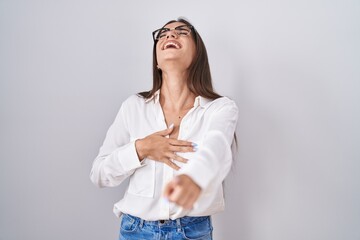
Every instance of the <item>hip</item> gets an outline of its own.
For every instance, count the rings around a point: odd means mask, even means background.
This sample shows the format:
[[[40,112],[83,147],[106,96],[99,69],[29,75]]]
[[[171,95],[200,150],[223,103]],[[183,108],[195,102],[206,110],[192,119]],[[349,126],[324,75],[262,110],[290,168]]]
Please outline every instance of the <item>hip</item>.
[[[147,239],[158,240],[167,239],[178,240],[182,239],[197,240],[212,240],[212,234],[213,228],[210,216],[192,217],[187,216],[173,220],[169,220],[147,221],[137,217],[127,214],[123,214],[122,217],[120,229],[120,235],[119,240],[136,239],[138,240],[143,239]]]

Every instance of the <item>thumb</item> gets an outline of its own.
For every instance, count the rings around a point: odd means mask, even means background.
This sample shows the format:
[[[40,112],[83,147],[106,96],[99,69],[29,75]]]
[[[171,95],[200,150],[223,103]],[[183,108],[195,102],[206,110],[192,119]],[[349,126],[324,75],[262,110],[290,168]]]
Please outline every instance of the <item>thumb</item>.
[[[163,195],[165,198],[169,199],[169,198],[174,191],[177,185],[178,185],[178,181],[176,181],[176,177],[175,179],[171,180],[166,186],[164,190]]]
[[[159,132],[160,135],[162,136],[166,136],[170,134],[174,129],[174,124],[170,124],[168,128]]]

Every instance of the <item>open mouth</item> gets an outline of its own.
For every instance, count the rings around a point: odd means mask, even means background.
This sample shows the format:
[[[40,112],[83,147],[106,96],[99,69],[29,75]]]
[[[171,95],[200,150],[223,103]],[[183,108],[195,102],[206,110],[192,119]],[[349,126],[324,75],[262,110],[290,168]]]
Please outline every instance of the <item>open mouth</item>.
[[[180,45],[177,43],[173,41],[170,41],[166,43],[165,44],[163,48],[164,50],[169,49],[180,49]]]

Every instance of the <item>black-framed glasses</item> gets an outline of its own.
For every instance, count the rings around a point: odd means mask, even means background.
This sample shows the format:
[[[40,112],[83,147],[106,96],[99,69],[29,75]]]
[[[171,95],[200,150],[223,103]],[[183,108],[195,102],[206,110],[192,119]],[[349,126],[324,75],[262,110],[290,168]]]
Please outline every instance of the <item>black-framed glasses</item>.
[[[190,35],[191,31],[193,28],[193,26],[192,25],[188,25],[184,24],[186,25],[181,25],[174,28],[161,28],[156,30],[152,33],[154,42],[155,41],[157,41],[166,37],[168,31],[173,31],[179,36],[186,36]]]

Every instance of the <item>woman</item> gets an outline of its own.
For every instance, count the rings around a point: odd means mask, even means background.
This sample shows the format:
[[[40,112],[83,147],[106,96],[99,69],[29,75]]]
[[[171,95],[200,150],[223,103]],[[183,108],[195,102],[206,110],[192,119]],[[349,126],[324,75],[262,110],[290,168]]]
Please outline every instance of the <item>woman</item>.
[[[129,185],[124,198],[114,205],[114,212],[118,217],[122,216],[120,231],[120,239],[212,239],[212,226],[209,216],[224,209],[224,201],[222,183],[231,167],[232,159],[231,145],[234,141],[234,135],[238,114],[237,106],[232,100],[222,97],[213,91],[207,53],[201,37],[192,25],[184,19],[169,21],[164,27],[153,32],[154,43],[153,54],[153,89],[130,97],[122,104],[114,122],[109,129],[103,144],[94,162],[90,176],[93,183],[100,187],[113,187],[119,185],[125,178],[130,177]]]

